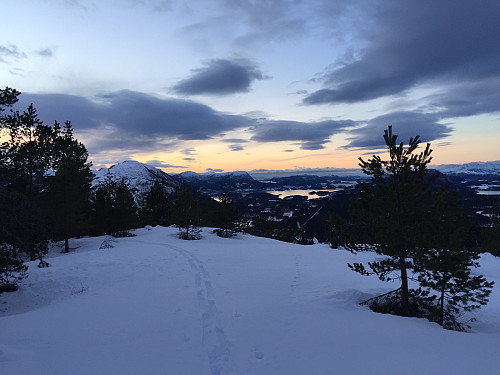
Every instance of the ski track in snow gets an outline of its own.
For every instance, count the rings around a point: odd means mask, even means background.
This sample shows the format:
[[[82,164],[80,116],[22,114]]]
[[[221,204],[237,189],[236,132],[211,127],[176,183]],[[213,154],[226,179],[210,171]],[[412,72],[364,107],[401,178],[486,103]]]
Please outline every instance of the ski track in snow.
[[[212,284],[209,273],[199,259],[189,251],[180,247],[164,243],[154,243],[166,248],[171,249],[177,252],[187,260],[189,265],[195,276],[195,284],[197,291],[197,299],[198,305],[202,319],[202,342],[208,357],[211,375],[235,374],[235,367],[230,348],[230,343],[227,338],[220,322],[219,313],[215,302],[215,298]]]
[[[297,288],[301,275],[301,269],[298,256],[295,252],[293,256],[294,260],[294,268],[295,266],[294,276],[292,282],[290,286],[290,294],[294,301],[297,297],[296,292],[297,294]]]

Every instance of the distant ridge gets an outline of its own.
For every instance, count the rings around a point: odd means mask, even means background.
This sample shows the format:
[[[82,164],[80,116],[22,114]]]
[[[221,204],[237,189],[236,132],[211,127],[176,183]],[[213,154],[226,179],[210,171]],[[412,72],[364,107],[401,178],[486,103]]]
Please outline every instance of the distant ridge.
[[[432,166],[429,168],[435,169],[445,174],[455,175],[459,174],[480,175],[491,175],[500,174],[500,160],[498,161],[478,162],[474,162],[462,164],[447,164]]]
[[[226,191],[243,190],[248,190],[263,189],[263,183],[257,181],[247,172],[243,171],[227,172],[219,173],[211,172],[198,174],[198,173],[188,171],[174,176],[179,180],[186,183],[195,189],[196,191],[208,194],[220,194]]]

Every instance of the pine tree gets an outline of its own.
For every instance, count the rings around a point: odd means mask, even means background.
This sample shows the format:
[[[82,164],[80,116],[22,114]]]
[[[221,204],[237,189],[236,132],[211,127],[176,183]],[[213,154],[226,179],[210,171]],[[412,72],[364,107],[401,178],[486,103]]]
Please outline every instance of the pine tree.
[[[217,211],[217,226],[221,229],[216,233],[221,237],[228,238],[234,236],[237,226],[240,215],[239,216],[238,208],[234,199],[230,196],[228,192],[224,192],[220,198],[218,202]]]
[[[92,221],[94,229],[94,234],[100,234],[104,233],[109,234],[112,232],[112,217],[115,183],[110,174],[108,174],[104,180],[100,181],[98,185],[94,187],[91,200],[92,204]]]
[[[201,238],[199,225],[200,221],[200,214],[198,201],[189,187],[185,185],[174,195],[172,214],[173,221],[179,229],[179,238],[187,240],[193,240]]]
[[[132,229],[138,222],[137,209],[135,201],[126,181],[123,179],[117,182],[109,175],[94,188],[92,200],[94,228],[95,233],[104,233],[116,236],[124,236],[128,235],[128,230]]]
[[[24,219],[23,215],[24,211],[20,211],[16,197],[23,197],[18,193],[5,190],[0,188],[0,292],[17,289],[17,282],[27,276],[26,272],[27,268],[24,263],[21,255],[25,248],[23,247],[24,235]]]
[[[40,259],[39,267],[43,267],[49,265],[43,260],[43,256],[47,251],[47,213],[42,204],[41,193],[46,187],[46,176],[50,166],[52,155],[52,144],[54,133],[52,128],[46,125],[39,119],[35,108],[31,104],[24,112],[12,111],[7,115],[2,116],[0,125],[4,140],[1,150],[1,160],[2,188],[18,202],[16,210],[16,217],[23,217],[17,222],[18,228],[9,223],[8,232],[12,234],[8,238],[12,247],[22,249],[27,253],[31,260]],[[5,89],[0,96],[3,104],[9,106],[17,101],[18,92],[11,89]],[[21,231],[23,236],[16,235]]]
[[[164,185],[159,180],[155,180],[149,192],[146,194],[143,205],[142,210],[143,221],[147,224],[152,225],[161,225],[166,226],[169,224],[170,208],[170,200]]]
[[[490,224],[481,230],[482,244],[482,250],[488,252],[489,252],[495,256],[500,256],[500,206],[496,206],[492,211],[490,218]]]
[[[9,147],[8,142],[3,142],[0,146],[0,293],[4,291],[12,291],[17,289],[17,282],[25,277],[27,268],[22,259],[20,253],[20,247],[12,245],[20,241],[14,241],[12,223],[16,216],[16,209],[12,205],[12,193],[7,189],[9,172],[12,168],[8,162]],[[3,136],[5,117],[2,115],[6,108],[9,108],[18,101],[19,92],[13,89],[7,87],[4,89],[0,89],[0,128]]]
[[[463,330],[465,325],[458,320],[464,312],[468,312],[479,308],[487,303],[493,286],[493,282],[489,282],[481,275],[472,275],[471,270],[479,266],[477,262],[479,255],[475,249],[466,247],[466,240],[468,229],[467,222],[457,193],[451,190],[447,182],[432,196],[432,201],[428,205],[431,211],[430,219],[426,223],[427,250],[418,254],[415,258],[415,268],[421,288],[424,288],[424,298],[422,302],[427,305],[426,317],[448,329]]]
[[[137,226],[138,220],[137,206],[134,197],[131,192],[128,184],[123,177],[117,184],[115,193],[113,215],[113,225],[114,223],[113,235],[121,237],[130,236],[129,230]]]
[[[383,160],[377,154],[367,161],[359,158],[362,171],[371,178],[371,182],[357,182],[357,199],[353,202],[351,210],[352,215],[351,219],[360,235],[345,246],[353,252],[373,250],[387,258],[369,263],[370,272],[361,263],[348,264],[350,268],[365,275],[374,273],[383,281],[399,279],[401,283],[399,288],[391,295],[390,308],[396,314],[406,316],[419,316],[418,307],[410,301],[410,295],[408,271],[413,265],[411,260],[418,251],[422,234],[421,225],[427,218],[427,213],[424,209],[432,181],[427,177],[426,166],[431,160],[430,143],[421,153],[416,153],[421,137],[411,138],[406,148],[403,143],[397,144],[397,135],[392,134],[392,125],[384,133],[384,139],[389,152],[389,160]]]
[[[88,161],[88,154],[85,146],[74,138],[72,125],[68,120],[61,131],[59,124],[55,121],[54,128],[55,135],[54,144],[54,159],[52,163],[53,175],[48,178],[47,200],[52,214],[53,230],[56,236],[64,238],[65,243],[64,252],[69,252],[69,237],[83,234],[85,229],[88,216],[89,200],[93,175],[90,169],[91,165]]]
[[[357,234],[347,242],[346,247],[353,251],[373,250],[386,257],[382,260],[369,263],[370,272],[360,263],[349,264],[350,268],[365,275],[376,274],[383,281],[399,279],[402,285],[396,290],[366,301],[375,311],[390,312],[398,315],[426,317],[446,328],[460,330],[464,328],[459,318],[463,312],[474,310],[487,303],[493,283],[488,282],[483,276],[472,276],[471,269],[477,266],[478,254],[472,249],[465,248],[467,225],[458,195],[450,189],[447,181],[439,187],[439,173],[429,174],[425,168],[430,161],[430,144],[419,154],[415,153],[419,143],[419,135],[411,139],[406,149],[402,143],[396,145],[397,136],[393,134],[390,125],[384,136],[391,158],[384,162],[378,155],[367,161],[360,158],[360,164],[365,174],[372,176],[371,182],[358,182],[357,199],[352,203],[351,222],[357,229]],[[421,284],[418,289],[410,289],[408,283],[410,277]]]

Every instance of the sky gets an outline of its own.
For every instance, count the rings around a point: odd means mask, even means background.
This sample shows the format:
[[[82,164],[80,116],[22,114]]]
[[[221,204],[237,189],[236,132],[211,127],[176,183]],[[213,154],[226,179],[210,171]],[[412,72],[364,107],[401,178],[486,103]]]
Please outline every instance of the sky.
[[[499,160],[500,116],[500,1],[496,0],[273,0],[45,0],[6,0],[2,10],[2,32],[0,36],[0,86],[14,88],[22,92],[17,108],[22,109],[32,102],[45,123],[71,121],[78,139],[84,143],[95,168],[131,159],[160,167],[168,173],[218,171],[312,168],[356,168],[360,156],[366,159],[384,149],[383,132],[389,124],[404,143],[419,133],[424,144],[430,142],[434,151],[433,165]]]

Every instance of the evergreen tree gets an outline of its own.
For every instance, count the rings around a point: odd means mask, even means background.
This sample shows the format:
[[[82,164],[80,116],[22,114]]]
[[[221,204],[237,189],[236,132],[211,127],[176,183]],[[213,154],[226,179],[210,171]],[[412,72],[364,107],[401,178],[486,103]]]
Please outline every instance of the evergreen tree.
[[[115,194],[113,214],[113,220],[114,226],[113,231],[113,235],[122,237],[130,235],[129,230],[134,228],[137,226],[138,222],[137,206],[134,197],[131,192],[129,186],[123,177],[117,184]]]
[[[172,213],[173,221],[179,229],[179,238],[188,240],[201,239],[199,224],[200,222],[200,214],[198,201],[193,194],[192,190],[185,184],[179,191],[177,191],[173,198],[173,202]]]
[[[495,207],[491,215],[491,220],[490,224],[482,229],[481,233],[482,239],[482,247],[483,251],[489,252],[495,256],[500,256],[500,207]]]
[[[373,177],[371,182],[358,183],[358,195],[352,206],[352,223],[357,229],[357,235],[349,239],[346,247],[352,251],[373,250],[387,258],[369,263],[370,272],[360,263],[349,264],[350,268],[365,275],[376,273],[382,281],[398,278],[402,284],[397,290],[368,300],[372,309],[407,316],[424,316],[447,328],[461,330],[463,326],[458,319],[462,312],[474,310],[487,303],[492,286],[483,276],[471,276],[471,268],[477,267],[477,253],[465,247],[467,226],[458,195],[450,189],[447,181],[438,189],[437,182],[439,174],[427,174],[426,166],[430,161],[430,144],[419,154],[415,153],[419,143],[418,135],[410,140],[408,147],[404,148],[403,143],[396,145],[397,136],[393,134],[390,125],[384,136],[390,157],[387,162],[376,156],[366,162],[360,158],[363,172]],[[421,287],[412,291],[407,284],[411,276]]]
[[[49,265],[42,259],[47,250],[47,213],[42,204],[41,193],[46,187],[46,176],[49,169],[52,156],[52,144],[54,133],[52,128],[43,124],[39,118],[34,107],[30,105],[25,112],[12,111],[7,115],[3,115],[0,122],[2,135],[4,140],[1,149],[1,167],[2,187],[6,192],[5,196],[10,195],[19,203],[16,209],[16,217],[23,217],[17,223],[18,227],[14,229],[13,224],[9,224],[9,233],[10,245],[17,249],[23,249],[29,256],[31,260],[40,259],[40,267]],[[6,88],[0,96],[3,104],[8,107],[17,101],[18,91]],[[22,238],[13,233],[23,232]]]
[[[111,175],[108,175],[105,180],[100,182],[96,187],[93,193],[92,203],[93,207],[93,212],[94,230],[96,234],[104,233],[116,236],[127,236],[129,230],[136,226],[138,220],[136,203],[126,181],[123,179],[118,182],[112,179]]]
[[[23,244],[24,238],[24,218],[17,204],[18,202],[16,198],[19,194],[15,192],[10,192],[0,188],[0,292],[17,289],[17,282],[27,276],[26,273],[27,268],[24,264],[21,254],[24,250]]]
[[[170,208],[170,201],[164,185],[158,180],[155,181],[150,190],[146,195],[143,205],[142,210],[143,221],[147,224],[154,225],[161,225],[166,226],[169,224]]]
[[[9,145],[7,141],[0,144],[0,293],[4,291],[9,291],[17,289],[17,282],[26,276],[26,267],[20,255],[20,246],[13,246],[20,241],[15,241],[13,237],[15,228],[12,224],[13,220],[16,220],[16,211],[12,204],[12,193],[7,189],[9,172],[13,168],[8,162]],[[0,128],[2,132],[0,135],[4,135],[4,128],[5,118],[3,114],[6,108],[9,108],[18,101],[19,92],[13,89],[7,87],[4,89],[0,89]]]
[[[110,177],[112,176],[108,174],[104,180],[99,182],[99,184],[95,187],[92,193],[92,219],[94,230],[94,234],[111,233],[112,231],[112,224],[114,199],[115,181]]]
[[[415,271],[418,275],[418,281],[424,290],[422,302],[427,305],[426,317],[448,329],[463,330],[464,326],[458,319],[463,313],[479,308],[487,303],[493,283],[488,281],[481,275],[471,275],[471,269],[478,267],[477,260],[479,256],[475,249],[465,247],[468,227],[458,194],[450,190],[446,182],[432,197],[432,202],[429,202],[431,215],[427,223],[426,237],[429,242],[426,251],[419,253],[415,260]]]
[[[422,234],[421,225],[428,217],[425,206],[430,189],[431,181],[426,176],[426,166],[431,160],[430,144],[419,154],[415,152],[421,142],[418,136],[411,138],[407,147],[402,143],[396,145],[397,135],[392,134],[392,126],[384,131],[384,139],[389,152],[389,160],[383,160],[377,154],[367,161],[359,158],[362,171],[371,178],[371,182],[357,182],[357,198],[352,205],[352,221],[361,235],[355,239],[363,242],[348,242],[345,247],[353,251],[373,250],[387,258],[369,263],[370,272],[361,263],[348,264],[350,268],[365,275],[375,273],[383,282],[397,277],[402,283],[394,293],[391,309],[397,314],[405,316],[419,316],[418,308],[410,300],[408,271],[413,265],[411,260],[419,249]]]
[[[234,199],[230,196],[228,192],[224,192],[219,200],[217,210],[217,226],[221,229],[217,233],[219,236],[227,238],[234,236],[238,223],[240,215],[239,216],[238,208]]]
[[[0,242],[0,293],[5,292],[9,292],[17,290],[17,282],[28,276],[26,274],[27,267],[24,263],[19,253],[16,248],[9,244],[4,242]]]
[[[62,131],[57,121],[54,125],[55,136],[54,145],[54,159],[52,166],[54,174],[48,178],[47,200],[52,214],[53,230],[55,235],[64,239],[65,243],[64,252],[69,252],[69,237],[83,234],[87,223],[90,194],[93,175],[90,169],[91,165],[88,161],[88,154],[85,146],[74,138],[72,124],[67,120]]]

